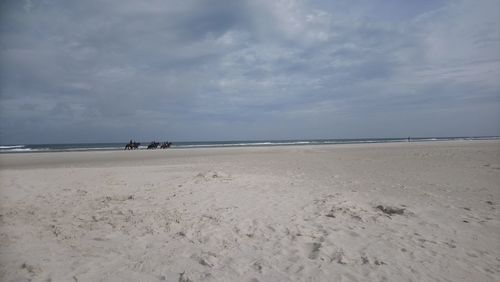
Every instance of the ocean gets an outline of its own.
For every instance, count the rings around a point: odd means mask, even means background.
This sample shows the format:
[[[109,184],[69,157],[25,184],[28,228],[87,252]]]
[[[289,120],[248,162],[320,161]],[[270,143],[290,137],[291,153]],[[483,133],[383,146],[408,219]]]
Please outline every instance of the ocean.
[[[377,143],[402,142],[408,142],[408,138],[363,138],[361,139],[314,139],[292,140],[262,140],[240,141],[200,141],[192,142],[188,141],[178,142],[174,142],[169,149],[203,148],[218,147],[245,147],[258,146],[311,145],[340,144]],[[77,151],[111,151],[124,150],[125,146],[127,142],[119,143],[82,143],[60,144],[14,144],[0,145],[0,153],[15,153],[38,152],[54,152]],[[487,137],[411,137],[411,142],[427,142],[440,141],[463,140],[499,140],[500,136],[491,136]],[[141,142],[138,150],[145,150],[150,142]]]

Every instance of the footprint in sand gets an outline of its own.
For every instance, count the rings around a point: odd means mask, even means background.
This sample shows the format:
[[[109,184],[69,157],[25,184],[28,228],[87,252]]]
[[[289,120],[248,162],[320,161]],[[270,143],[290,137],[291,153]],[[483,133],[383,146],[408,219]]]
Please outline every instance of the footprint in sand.
[[[252,264],[252,268],[259,273],[262,273],[262,269],[263,267],[261,262],[259,261],[257,261]]]
[[[219,180],[224,182],[232,180],[232,178],[230,175],[223,172],[210,170],[210,171],[205,172],[201,172],[196,175],[194,179],[195,179],[195,183],[204,182],[215,180]]]
[[[193,254],[191,257],[191,258],[199,263],[199,264],[210,268],[215,266],[216,265],[218,261],[217,256],[215,253],[211,252],[203,252],[200,254]]]
[[[403,215],[405,212],[405,208],[401,208],[390,206],[379,205],[375,207],[375,208],[390,216],[393,215]]]
[[[331,262],[336,262],[339,264],[347,264],[345,257],[345,254],[342,248],[339,249],[332,253],[331,258]]]
[[[487,200],[489,201],[485,201],[488,205],[492,206],[496,205],[493,201]]]
[[[31,265],[25,262],[21,265],[21,269],[25,270],[32,278],[36,277],[41,274],[42,270],[41,268],[37,266]],[[31,282],[31,279],[30,280]]]
[[[320,249],[322,245],[322,244],[317,242],[313,242],[311,243],[306,243],[304,249],[306,253],[308,258],[313,260],[318,258]]]
[[[178,281],[181,282],[192,282],[192,281],[187,275],[185,271],[181,273],[179,273],[179,277]]]

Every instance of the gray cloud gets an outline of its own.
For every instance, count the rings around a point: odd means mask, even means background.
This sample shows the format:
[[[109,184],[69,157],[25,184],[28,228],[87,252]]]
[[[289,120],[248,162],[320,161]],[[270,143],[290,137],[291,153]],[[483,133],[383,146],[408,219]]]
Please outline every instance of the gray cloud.
[[[373,137],[420,135],[500,135],[500,30],[499,3],[495,1],[383,1],[249,1],[3,1],[0,8],[0,143],[115,141],[133,139],[207,140],[236,139]]]

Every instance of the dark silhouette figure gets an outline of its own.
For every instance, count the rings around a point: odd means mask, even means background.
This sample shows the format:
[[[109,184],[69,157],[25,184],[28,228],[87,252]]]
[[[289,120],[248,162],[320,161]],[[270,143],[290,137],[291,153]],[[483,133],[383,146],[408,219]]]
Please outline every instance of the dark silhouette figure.
[[[125,146],[124,150],[133,150],[138,149],[138,148],[140,145],[140,143],[130,140],[130,142]]]
[[[154,141],[152,142],[148,145],[147,149],[157,149],[160,144],[159,142]]]
[[[167,141],[168,142],[164,142],[160,147],[162,149],[170,148],[170,147],[172,143]]]

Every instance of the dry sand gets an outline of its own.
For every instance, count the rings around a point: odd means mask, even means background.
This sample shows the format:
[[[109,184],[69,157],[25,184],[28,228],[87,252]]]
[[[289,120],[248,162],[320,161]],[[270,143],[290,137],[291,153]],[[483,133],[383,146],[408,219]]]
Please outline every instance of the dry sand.
[[[152,151],[0,154],[0,281],[346,281],[500,281],[500,141],[459,141],[446,142],[207,149]]]

